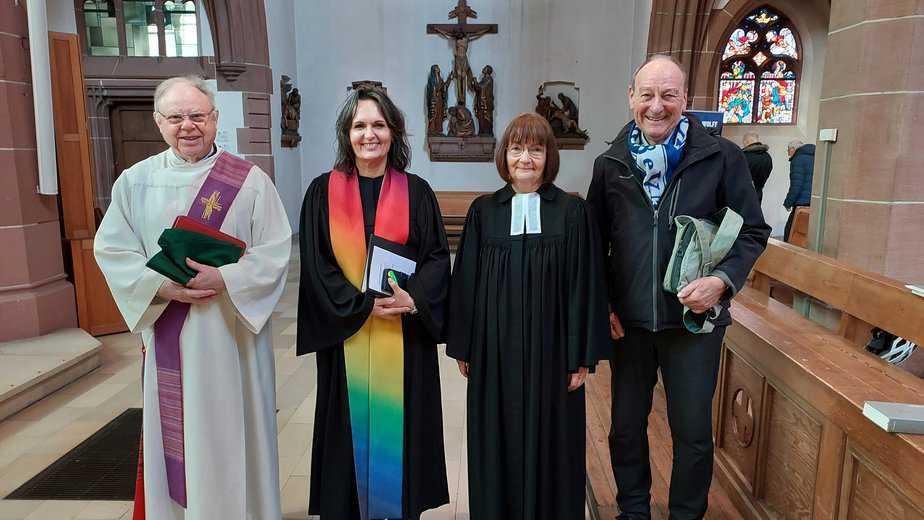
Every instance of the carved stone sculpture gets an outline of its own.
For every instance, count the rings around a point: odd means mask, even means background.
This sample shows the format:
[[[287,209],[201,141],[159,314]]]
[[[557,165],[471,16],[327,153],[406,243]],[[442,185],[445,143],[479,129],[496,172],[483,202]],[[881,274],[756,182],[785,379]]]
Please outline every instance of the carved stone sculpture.
[[[468,47],[470,42],[492,31],[490,27],[467,32],[464,28],[455,28],[448,30],[436,26],[435,31],[453,42],[453,69],[446,82],[455,82],[456,105],[464,105],[466,101],[466,87],[474,82],[474,77],[467,56]]]
[[[282,131],[281,140],[281,146],[292,148],[297,147],[301,139],[299,132],[301,98],[298,89],[293,87],[291,80],[287,75],[283,75],[280,82],[281,116],[281,127]]]
[[[493,124],[494,104],[494,90],[493,69],[490,65],[486,65],[483,69],[481,78],[477,83],[472,79],[471,89],[474,93],[474,109],[476,117],[478,120],[478,136],[494,136]]]
[[[450,43],[452,55],[452,68],[444,82],[437,65],[431,66],[427,84],[425,105],[427,116],[427,146],[431,161],[440,162],[493,162],[496,141],[493,135],[493,114],[494,110],[493,69],[489,66],[483,68],[481,78],[476,78],[472,71],[467,54],[471,42],[487,34],[497,34],[497,24],[468,23],[470,18],[477,18],[477,13],[467,4],[467,0],[458,0],[455,6],[449,13],[449,20],[455,19],[457,23],[445,24],[427,24],[427,34],[436,35],[446,39]],[[449,119],[448,132],[443,134],[443,122],[447,114]],[[450,103],[448,95],[450,86],[454,87],[455,99]],[[473,96],[474,106],[467,105],[467,95],[470,90]],[[474,118],[473,111],[478,120],[477,136]]]
[[[537,101],[535,112],[544,117],[550,124],[561,148],[571,149],[576,148],[583,149],[583,145],[589,138],[588,133],[579,127],[579,108],[572,98],[563,93],[558,93],[557,97],[561,103],[560,107],[550,96],[544,95],[545,84],[540,84],[536,97]]]
[[[470,137],[475,135],[475,130],[473,118],[471,112],[464,106],[456,105],[449,108],[449,136],[456,137]]]
[[[560,120],[562,125],[564,135],[572,135],[583,138],[588,138],[587,132],[579,128],[578,123],[578,108],[572,99],[567,96],[563,93],[559,93],[558,97],[561,102],[561,107],[553,116]]]
[[[433,136],[443,136],[443,121],[447,118],[446,110],[449,82],[442,79],[440,69],[438,65],[434,64],[431,68],[426,91],[426,105],[428,117],[428,135]]]

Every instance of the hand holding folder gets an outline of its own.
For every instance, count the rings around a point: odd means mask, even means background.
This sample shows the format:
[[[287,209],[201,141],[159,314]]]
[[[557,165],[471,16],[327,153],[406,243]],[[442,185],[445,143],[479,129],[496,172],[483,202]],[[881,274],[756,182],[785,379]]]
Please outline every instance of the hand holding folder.
[[[185,216],[181,216],[176,219],[172,228],[165,229],[158,240],[161,250],[147,262],[146,266],[180,284],[185,285],[198,273],[186,264],[186,258],[214,267],[218,267],[238,261],[246,249],[246,244],[238,239]]]
[[[369,241],[362,290],[369,291],[375,295],[384,297],[392,295],[392,291],[388,283],[389,278],[403,289],[407,290],[407,280],[416,271],[416,262],[410,259],[412,253],[407,247],[387,240],[373,234]]]

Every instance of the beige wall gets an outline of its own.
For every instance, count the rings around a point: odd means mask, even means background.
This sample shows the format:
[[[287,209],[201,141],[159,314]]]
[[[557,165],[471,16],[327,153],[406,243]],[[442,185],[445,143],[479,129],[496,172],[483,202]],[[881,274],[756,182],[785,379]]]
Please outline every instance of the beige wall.
[[[851,0],[832,0],[828,55],[820,101],[819,126],[838,129],[838,140],[832,147],[827,208],[821,252],[853,265],[903,281],[918,283],[924,280],[924,235],[920,232],[924,217],[924,156],[920,152],[924,105],[924,20],[921,16],[924,1],[874,2]],[[824,155],[816,157],[810,232],[810,243],[814,238],[813,230],[818,221],[822,183],[818,173],[825,165]]]

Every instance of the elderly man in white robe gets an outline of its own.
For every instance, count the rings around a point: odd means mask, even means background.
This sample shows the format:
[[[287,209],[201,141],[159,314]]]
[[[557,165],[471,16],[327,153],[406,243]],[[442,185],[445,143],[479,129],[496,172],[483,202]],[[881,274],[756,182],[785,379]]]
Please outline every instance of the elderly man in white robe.
[[[130,331],[139,332],[146,349],[143,386],[143,480],[145,517],[157,520],[192,519],[281,519],[279,490],[274,361],[269,320],[284,288],[290,254],[291,230],[276,189],[268,176],[259,168],[215,146],[218,115],[214,105],[214,96],[200,77],[166,79],[155,91],[154,120],[169,148],[125,170],[113,185],[112,201],[96,235],[95,256]],[[216,268],[186,260],[197,274],[183,286],[146,267],[146,262],[159,251],[158,238],[181,214],[205,220],[220,214],[220,231],[244,241],[246,249],[239,261]],[[162,340],[161,328],[172,312],[178,317],[174,329],[178,339],[176,377],[168,382],[160,363],[170,341]],[[216,178],[227,181],[231,170],[238,172],[236,190],[213,205],[201,194]],[[206,203],[210,211],[197,213],[196,204]]]

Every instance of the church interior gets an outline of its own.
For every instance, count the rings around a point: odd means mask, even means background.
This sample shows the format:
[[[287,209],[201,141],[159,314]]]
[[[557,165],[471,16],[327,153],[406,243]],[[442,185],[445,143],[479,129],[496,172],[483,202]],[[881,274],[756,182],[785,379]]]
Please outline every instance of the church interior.
[[[744,149],[746,136],[757,133],[774,165],[762,189],[761,210],[772,231],[770,242],[732,304],[713,405],[714,473],[706,519],[924,519],[924,435],[887,431],[863,413],[867,401],[924,405],[924,349],[892,359],[873,348],[876,338],[912,346],[924,340],[924,159],[915,159],[916,131],[924,129],[924,0],[635,0],[413,0],[314,2],[295,0],[0,0],[0,245],[0,361],[0,520],[132,519],[140,426],[142,355],[141,336],[129,333],[93,255],[95,233],[112,200],[112,185],[125,168],[167,148],[151,119],[155,87],[170,76],[202,76],[215,92],[218,146],[260,166],[273,179],[298,244],[300,207],[307,188],[336,161],[336,115],[351,90],[371,82],[383,88],[405,115],[411,152],[409,171],[425,179],[434,190],[450,245],[456,246],[472,200],[504,187],[494,165],[494,148],[506,123],[524,111],[546,116],[559,139],[561,162],[556,185],[566,192],[586,196],[596,158],[632,117],[625,94],[637,67],[655,53],[675,57],[686,76],[690,112],[718,116],[720,135]],[[299,248],[294,246],[284,293],[271,319],[283,519],[306,519],[317,380],[314,355],[295,357],[299,272]],[[619,514],[607,440],[610,421],[610,367],[604,361],[586,380],[586,519],[613,519]],[[464,379],[442,345],[439,364],[450,503],[422,514],[422,519],[475,519],[468,510]],[[658,386],[650,419],[653,518],[667,518],[672,449],[663,389]],[[790,201],[792,155],[809,144],[814,155],[809,203]],[[431,95],[452,99],[448,126],[433,121]],[[439,87],[451,73],[457,88]]]

